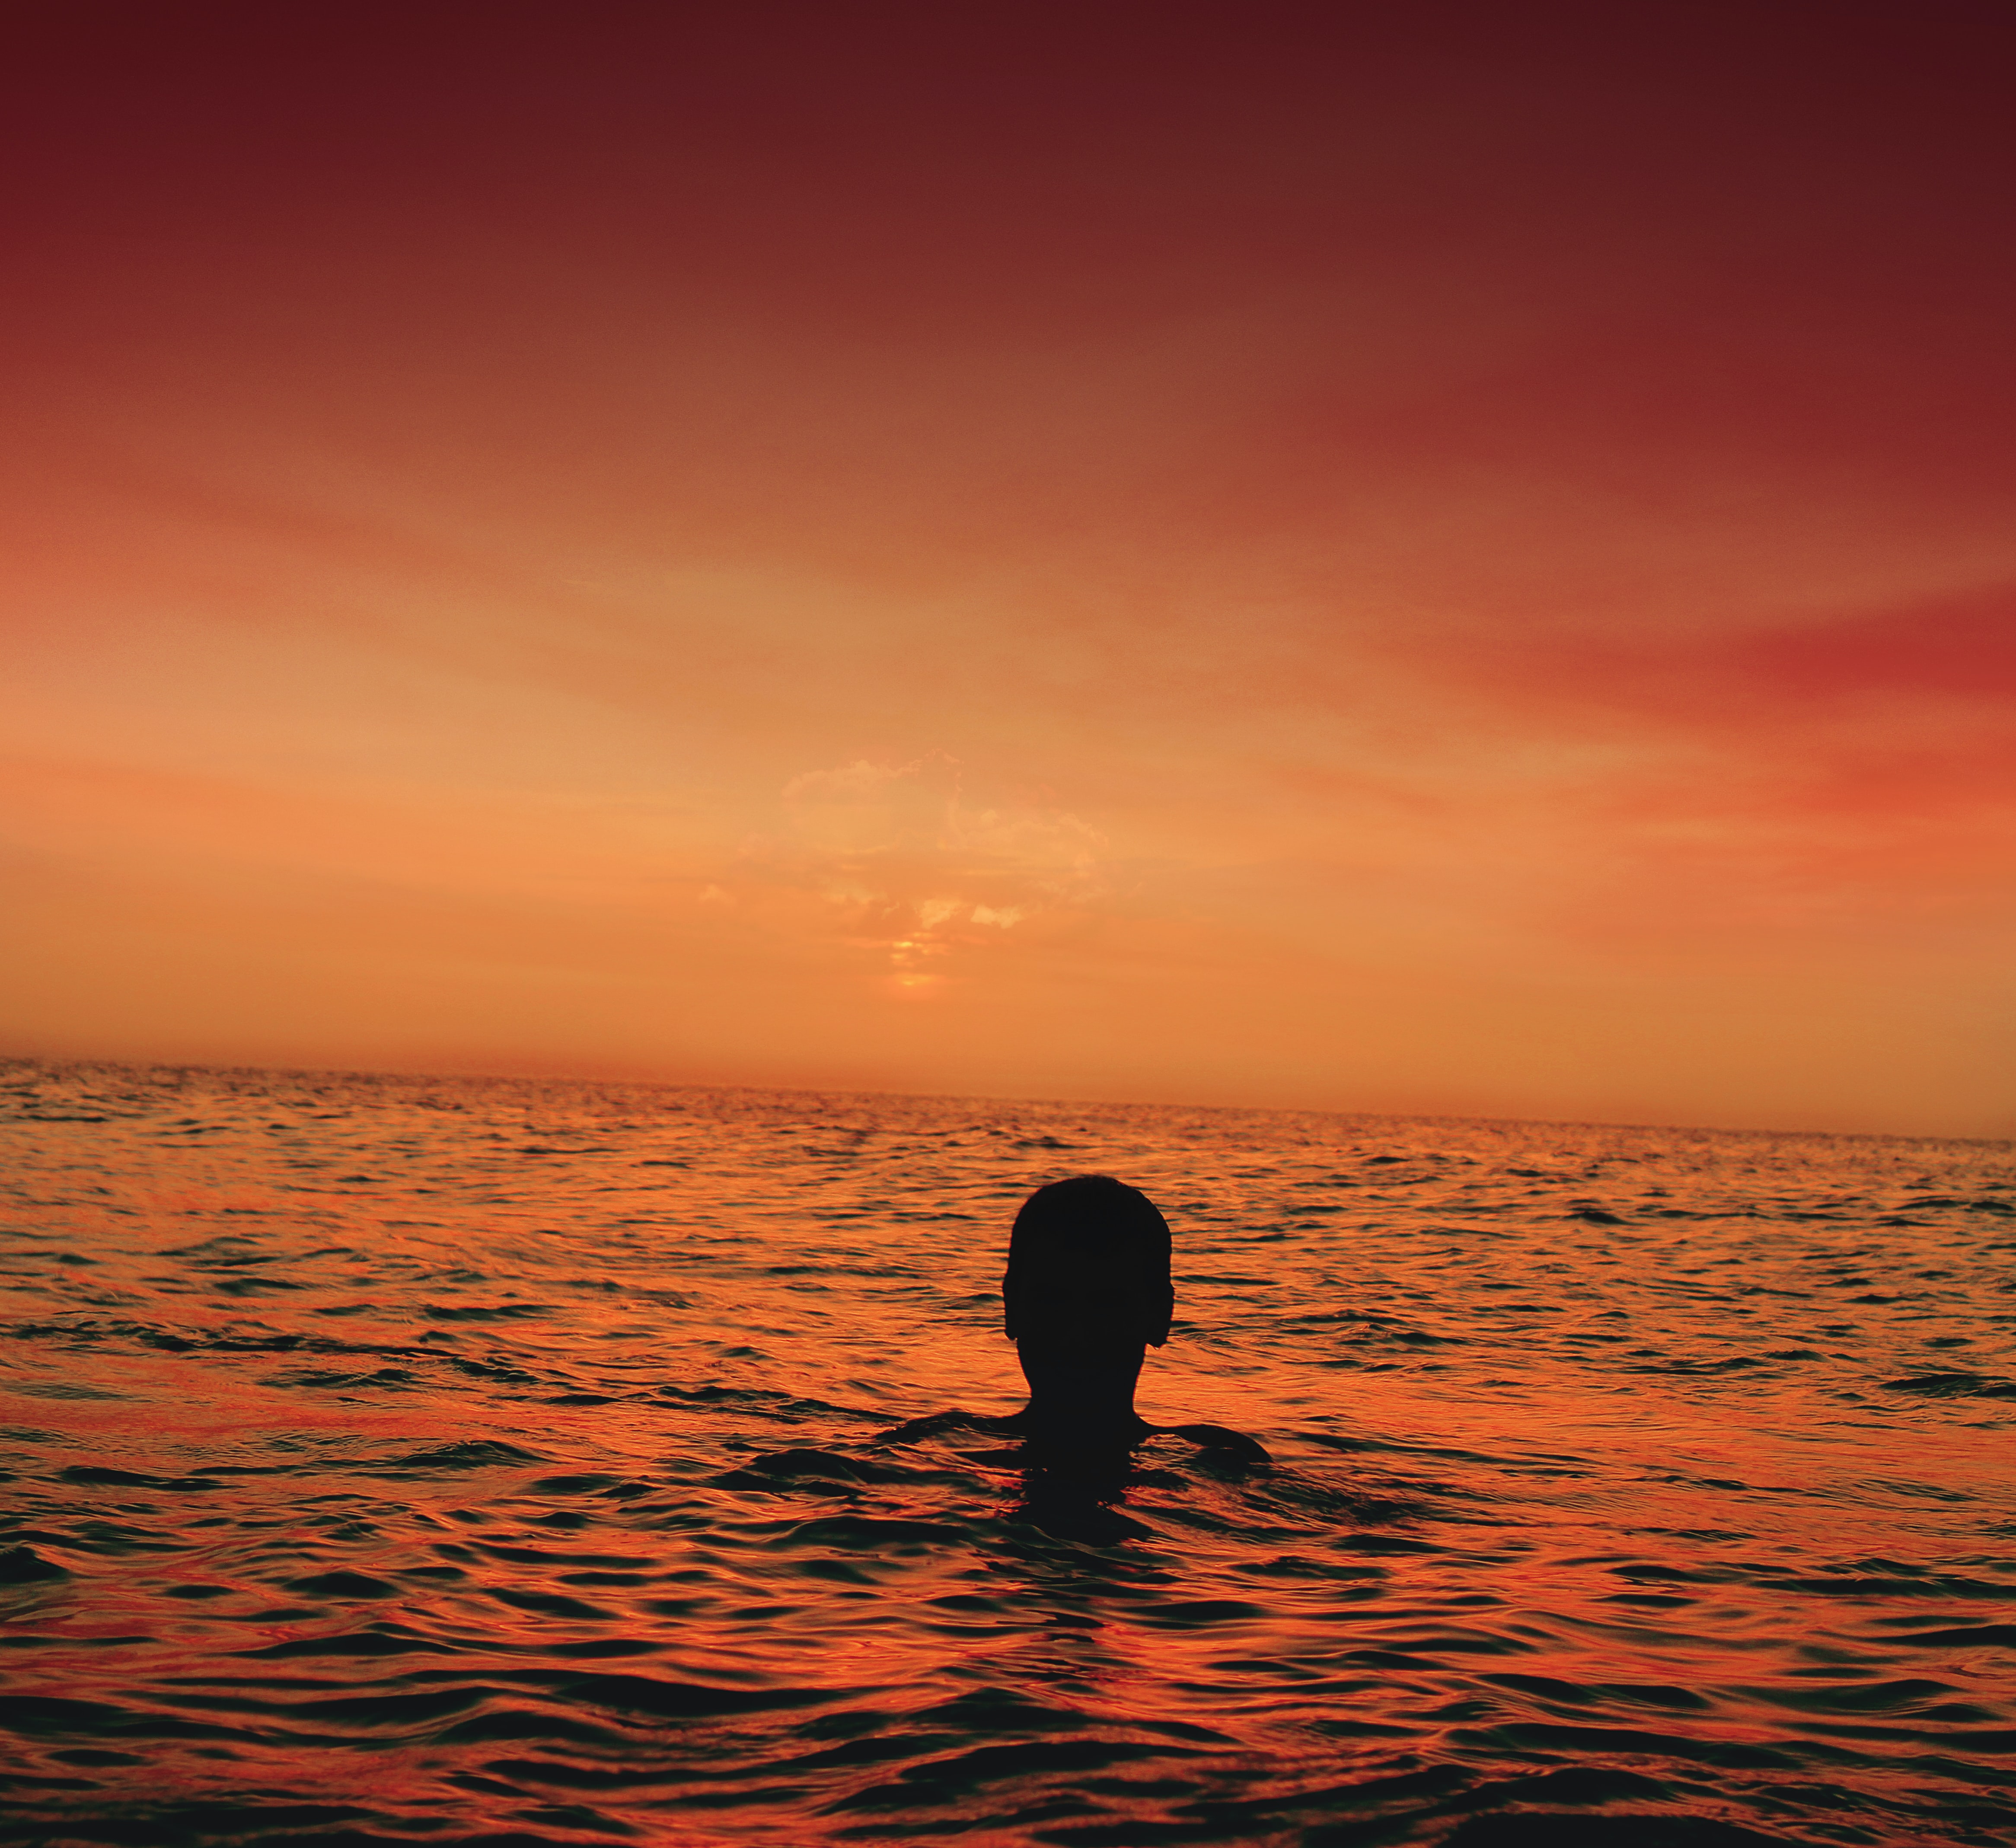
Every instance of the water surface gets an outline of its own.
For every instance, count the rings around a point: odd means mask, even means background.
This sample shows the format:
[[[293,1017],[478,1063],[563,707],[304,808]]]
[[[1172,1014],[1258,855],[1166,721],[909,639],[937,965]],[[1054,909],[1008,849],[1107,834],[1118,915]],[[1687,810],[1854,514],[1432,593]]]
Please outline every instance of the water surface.
[[[2016,1816],[2016,1159],[2008,1145],[595,1085],[14,1065],[0,1069],[0,1718],[5,1839],[58,1844],[888,1842],[1539,1845],[2005,1842]],[[952,1407],[1001,1413],[1021,1402],[996,1293],[1009,1216],[1035,1185],[1091,1169],[1143,1186],[1175,1228],[1178,1329],[1143,1376],[1143,1413],[1251,1431],[1275,1459],[1256,1467],[1158,1437],[1121,1480],[1061,1481],[977,1431],[891,1442],[902,1420]]]

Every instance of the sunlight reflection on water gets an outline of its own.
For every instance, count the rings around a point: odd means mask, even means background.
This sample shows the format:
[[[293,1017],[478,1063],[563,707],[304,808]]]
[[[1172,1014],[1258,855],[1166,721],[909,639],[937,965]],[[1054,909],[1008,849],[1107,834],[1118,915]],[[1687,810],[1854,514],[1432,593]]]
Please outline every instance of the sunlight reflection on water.
[[[596,1085],[13,1065],[5,1070],[0,1270],[5,1289],[0,1697],[13,1828],[49,1842],[751,1842],[931,1838],[1073,1843],[1996,1842],[2016,1820],[2016,1502],[2007,1431],[2016,1421],[2016,1161],[2006,1145]],[[1053,1479],[981,1433],[887,1442],[896,1422],[952,1406],[1005,1412],[1021,1400],[996,1292],[1009,1217],[1035,1184],[1081,1170],[1112,1171],[1148,1191],[1176,1229],[1178,1329],[1143,1378],[1147,1417],[1216,1420],[1258,1436],[1271,1468],[1156,1439],[1107,1485]]]

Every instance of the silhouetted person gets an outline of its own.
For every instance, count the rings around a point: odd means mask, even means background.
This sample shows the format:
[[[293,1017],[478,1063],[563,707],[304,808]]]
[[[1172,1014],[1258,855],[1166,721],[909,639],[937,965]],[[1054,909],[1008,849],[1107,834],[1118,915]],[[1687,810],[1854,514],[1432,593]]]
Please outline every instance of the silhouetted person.
[[[1006,1335],[1014,1342],[1031,1397],[1019,1421],[1039,1437],[1079,1447],[1132,1444],[1150,1430],[1133,1410],[1133,1393],[1147,1346],[1166,1343],[1173,1309],[1170,1230],[1162,1214],[1142,1192],[1110,1177],[1088,1174],[1040,1188],[1021,1207],[1013,1224],[1003,1287]]]
[[[1267,1452],[1253,1440],[1224,1427],[1206,1424],[1150,1426],[1134,1412],[1133,1394],[1147,1347],[1167,1343],[1173,1310],[1171,1231],[1161,1213],[1139,1191],[1108,1176],[1085,1174],[1042,1186],[1021,1208],[1013,1223],[1003,1286],[1006,1334],[1014,1341],[1031,1398],[1023,1411],[1003,1419],[956,1410],[909,1420],[883,1433],[880,1441],[910,1441],[945,1430],[963,1428],[1022,1435],[1038,1458],[1089,1460],[1101,1469],[1154,1432],[1168,1432],[1249,1461],[1267,1462]]]

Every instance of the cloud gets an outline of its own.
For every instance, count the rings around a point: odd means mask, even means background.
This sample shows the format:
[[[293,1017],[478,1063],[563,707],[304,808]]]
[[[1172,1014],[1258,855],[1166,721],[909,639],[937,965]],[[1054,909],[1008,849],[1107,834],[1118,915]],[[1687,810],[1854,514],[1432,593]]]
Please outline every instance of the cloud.
[[[987,788],[975,799],[959,760],[936,750],[906,762],[853,761],[796,775],[779,791],[779,828],[746,842],[736,869],[722,875],[708,890],[735,895],[752,926],[854,953],[877,977],[907,993],[926,992],[1000,952],[1013,933],[1037,920],[1083,912],[1108,893],[1107,837],[1085,819],[1031,796]]]

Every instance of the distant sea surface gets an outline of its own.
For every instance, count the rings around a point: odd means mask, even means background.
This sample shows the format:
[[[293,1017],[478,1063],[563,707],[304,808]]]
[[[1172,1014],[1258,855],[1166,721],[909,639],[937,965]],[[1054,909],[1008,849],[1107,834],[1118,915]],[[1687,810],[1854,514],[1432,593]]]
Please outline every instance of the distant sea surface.
[[[2016,1152],[2003,1144],[628,1086],[15,1064],[0,1069],[0,1838],[47,1844],[682,1843],[1442,1844],[1478,1848],[2007,1843],[2016,1818]],[[978,1432],[892,1442],[900,1421],[951,1408],[1006,1413],[1022,1396],[996,1293],[1010,1217],[1033,1186],[1073,1171],[1109,1171],[1146,1189],[1175,1228],[1178,1326],[1143,1376],[1144,1415],[1234,1426],[1268,1447],[1268,1465],[1157,1436],[1112,1481],[1060,1479]]]

